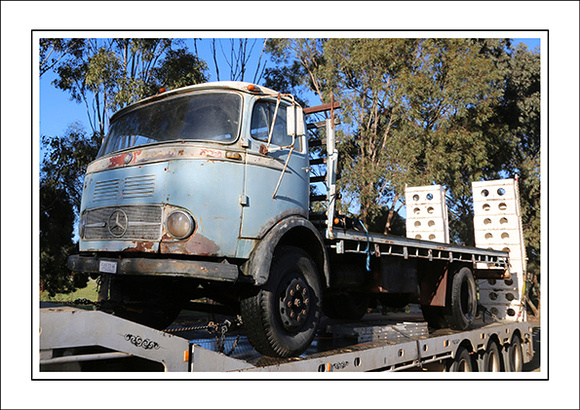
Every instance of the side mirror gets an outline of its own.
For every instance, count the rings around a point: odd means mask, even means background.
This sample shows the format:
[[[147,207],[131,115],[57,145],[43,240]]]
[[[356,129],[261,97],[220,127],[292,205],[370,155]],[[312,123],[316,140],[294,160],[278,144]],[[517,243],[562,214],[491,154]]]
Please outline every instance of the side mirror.
[[[303,109],[299,105],[294,104],[286,110],[287,114],[287,134],[294,137],[300,136],[304,135],[304,120]]]

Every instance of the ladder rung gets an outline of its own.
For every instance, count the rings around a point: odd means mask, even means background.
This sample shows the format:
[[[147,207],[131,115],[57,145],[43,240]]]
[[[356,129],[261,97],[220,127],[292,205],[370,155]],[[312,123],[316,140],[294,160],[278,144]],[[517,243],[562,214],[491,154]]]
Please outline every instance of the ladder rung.
[[[311,202],[316,202],[325,201],[327,200],[327,196],[325,195],[313,195],[315,196],[311,196],[310,199]]]
[[[309,163],[311,164],[309,165],[318,165],[325,164],[327,162],[327,158],[317,158],[315,159],[311,159]]]
[[[326,175],[321,175],[323,176],[314,176],[310,177],[310,182],[313,183],[322,182],[326,181]]]
[[[311,130],[314,129],[324,128],[326,125],[326,121],[321,121],[313,123],[308,123],[307,125],[307,129]]]
[[[319,146],[326,145],[326,138],[324,138],[320,140],[315,139],[309,140],[309,145],[310,147],[314,147]]]
[[[318,112],[326,111],[332,109],[339,109],[341,105],[337,102],[335,102],[331,105],[330,103],[311,107],[305,107],[303,110],[304,114],[310,114]]]

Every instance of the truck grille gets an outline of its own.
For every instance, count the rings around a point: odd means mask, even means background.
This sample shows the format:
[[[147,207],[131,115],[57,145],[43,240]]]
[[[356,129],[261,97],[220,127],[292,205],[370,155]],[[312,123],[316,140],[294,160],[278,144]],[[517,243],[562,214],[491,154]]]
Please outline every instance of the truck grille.
[[[122,206],[120,207],[106,207],[89,210],[85,213],[84,239],[91,240],[126,240],[130,239],[137,240],[148,240],[153,241],[160,240],[162,227],[162,210],[160,206]]]

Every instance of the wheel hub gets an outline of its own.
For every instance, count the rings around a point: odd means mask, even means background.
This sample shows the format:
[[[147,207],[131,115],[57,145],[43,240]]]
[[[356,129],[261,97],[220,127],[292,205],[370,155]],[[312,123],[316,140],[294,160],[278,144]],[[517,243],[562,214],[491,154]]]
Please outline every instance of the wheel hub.
[[[301,327],[307,319],[310,308],[310,291],[306,282],[301,278],[293,278],[287,285],[283,291],[280,298],[280,316],[284,327],[288,330],[295,330]]]

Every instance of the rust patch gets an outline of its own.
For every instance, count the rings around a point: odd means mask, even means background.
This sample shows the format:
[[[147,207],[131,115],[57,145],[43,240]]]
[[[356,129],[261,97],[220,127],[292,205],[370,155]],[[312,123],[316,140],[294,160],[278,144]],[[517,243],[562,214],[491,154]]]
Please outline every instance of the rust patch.
[[[124,252],[149,252],[147,253],[155,252],[154,247],[156,243],[157,242],[146,241],[144,242],[134,242],[130,243],[135,246],[133,246],[122,250]]]
[[[445,267],[443,271],[438,274],[435,272],[425,275],[420,284],[420,305],[426,305],[444,307],[446,303],[448,267]]]
[[[187,240],[177,240],[170,238],[166,233],[163,237],[160,247],[160,253],[170,253],[203,256],[219,256],[219,252],[220,248],[214,242],[200,234],[195,234]]]
[[[124,160],[125,154],[121,155],[120,155],[112,157],[109,160],[108,168],[112,168],[124,165]]]
[[[205,148],[200,150],[199,155],[203,157],[221,158],[223,157],[223,153],[221,151],[210,149],[205,149]]]

